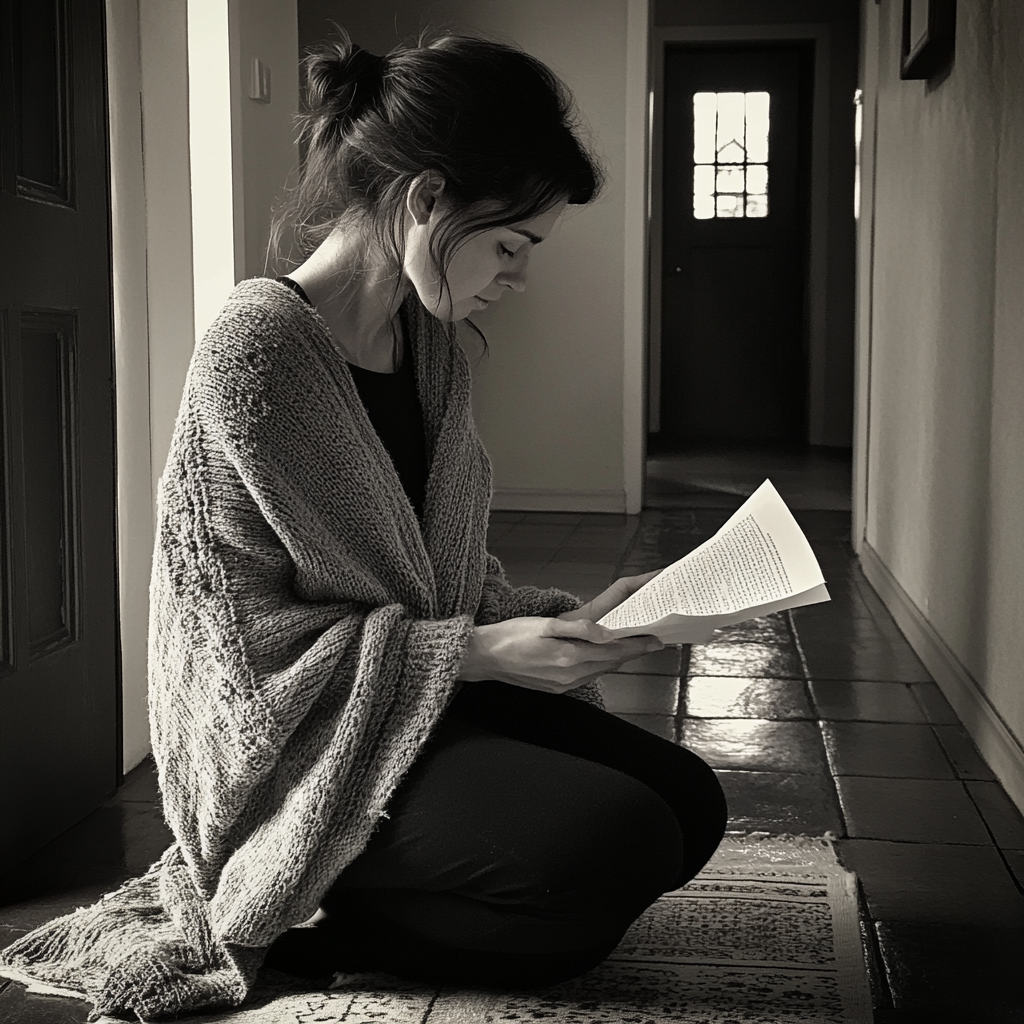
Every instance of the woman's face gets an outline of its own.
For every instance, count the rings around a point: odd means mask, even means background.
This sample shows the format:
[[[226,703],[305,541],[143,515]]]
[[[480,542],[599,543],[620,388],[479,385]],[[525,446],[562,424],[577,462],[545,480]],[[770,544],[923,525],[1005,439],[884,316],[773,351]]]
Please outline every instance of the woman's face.
[[[532,249],[549,235],[566,204],[562,201],[550,209],[532,218],[509,225],[490,229],[474,234],[459,244],[447,269],[447,289],[441,281],[429,253],[430,240],[437,229],[440,216],[437,203],[426,216],[415,220],[407,236],[405,264],[405,275],[416,290],[421,302],[438,319],[449,321],[460,320],[498,300],[508,290],[523,291],[526,284],[528,263]]]

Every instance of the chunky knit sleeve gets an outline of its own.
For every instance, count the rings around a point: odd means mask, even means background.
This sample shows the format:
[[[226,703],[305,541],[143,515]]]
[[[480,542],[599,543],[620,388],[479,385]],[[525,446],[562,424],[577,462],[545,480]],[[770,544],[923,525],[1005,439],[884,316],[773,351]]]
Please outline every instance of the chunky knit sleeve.
[[[486,572],[480,604],[476,616],[476,623],[480,625],[489,624],[520,616],[554,616],[580,607],[583,603],[576,595],[554,588],[539,588],[532,586],[512,587],[508,582],[501,562],[493,555],[488,554],[486,558]]]

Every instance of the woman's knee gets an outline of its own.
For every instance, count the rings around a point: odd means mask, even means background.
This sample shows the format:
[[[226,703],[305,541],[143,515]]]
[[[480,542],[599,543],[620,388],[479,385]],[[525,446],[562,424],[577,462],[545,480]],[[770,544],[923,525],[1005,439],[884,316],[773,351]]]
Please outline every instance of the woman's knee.
[[[674,885],[685,861],[685,846],[678,819],[672,809],[653,789],[625,774],[598,766],[602,775],[599,797],[579,802],[565,824],[575,830],[571,837],[566,831],[552,837],[555,852],[540,879],[546,895],[554,899],[560,892],[574,894],[584,901],[625,903],[640,910]]]

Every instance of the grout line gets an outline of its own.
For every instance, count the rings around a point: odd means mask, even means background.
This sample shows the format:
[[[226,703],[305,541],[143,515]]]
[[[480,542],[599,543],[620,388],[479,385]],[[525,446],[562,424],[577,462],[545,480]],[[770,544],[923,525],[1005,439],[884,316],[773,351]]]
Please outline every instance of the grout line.
[[[1004,851],[998,841],[980,805],[967,785],[967,781],[978,781],[960,779],[963,788],[982,821],[985,828],[992,840],[992,845],[997,851],[1014,885],[1020,893],[1024,896],[1024,884],[1017,877],[1007,859]]]
[[[786,618],[793,642],[796,648],[803,673],[805,682],[810,682],[810,676],[806,656],[799,638],[791,610],[786,610]]]

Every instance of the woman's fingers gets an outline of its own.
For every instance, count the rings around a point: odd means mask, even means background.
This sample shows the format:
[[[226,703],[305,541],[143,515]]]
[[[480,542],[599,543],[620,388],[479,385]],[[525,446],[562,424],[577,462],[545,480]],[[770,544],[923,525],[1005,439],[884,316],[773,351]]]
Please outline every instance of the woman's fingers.
[[[610,630],[589,619],[584,618],[571,620],[552,618],[542,632],[541,636],[583,640],[593,644],[607,644],[615,639]]]

